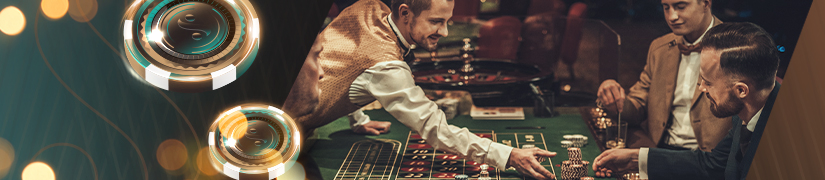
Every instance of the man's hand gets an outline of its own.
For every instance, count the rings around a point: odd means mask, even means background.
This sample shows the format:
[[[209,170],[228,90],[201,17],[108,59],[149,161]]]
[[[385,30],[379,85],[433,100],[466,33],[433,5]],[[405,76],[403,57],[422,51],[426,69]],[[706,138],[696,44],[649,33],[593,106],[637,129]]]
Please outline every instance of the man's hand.
[[[615,172],[621,172],[638,171],[638,155],[639,149],[611,149],[604,152],[597,157],[594,161],[593,165],[593,169],[596,173],[596,177],[610,177]]]
[[[391,122],[379,121],[371,121],[363,125],[357,127],[354,131],[355,133],[362,134],[366,134],[377,135],[385,133],[388,133],[391,125]]]
[[[523,175],[531,176],[537,179],[554,179],[557,177],[542,166],[537,160],[540,156],[541,157],[551,158],[556,156],[556,153],[543,150],[537,148],[527,149],[523,149],[513,148],[508,160],[507,166],[511,166],[515,168]]]
[[[598,99],[602,104],[602,107],[609,111],[614,111],[618,109],[620,113],[622,110],[625,97],[625,92],[621,85],[614,80],[608,79],[603,82],[600,86],[597,93]]]

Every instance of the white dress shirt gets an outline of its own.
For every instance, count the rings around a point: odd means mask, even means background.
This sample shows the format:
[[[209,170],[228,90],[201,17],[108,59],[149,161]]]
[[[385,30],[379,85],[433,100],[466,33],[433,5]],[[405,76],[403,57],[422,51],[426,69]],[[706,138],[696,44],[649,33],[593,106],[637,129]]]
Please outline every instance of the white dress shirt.
[[[696,150],[698,147],[698,142],[691,124],[690,115],[691,102],[695,93],[699,75],[700,53],[698,52],[692,52],[688,55],[681,54],[681,60],[677,76],[676,87],[674,91],[673,109],[672,113],[673,117],[673,122],[667,131],[669,136],[666,142],[669,145],[677,147],[681,147]],[[688,43],[686,39],[684,44],[690,46],[699,43],[706,33],[712,26],[714,19],[703,34],[694,43]]]
[[[472,161],[484,162],[501,169],[505,168],[512,148],[502,144],[496,143],[489,139],[479,137],[472,133],[466,128],[461,128],[447,124],[444,112],[439,109],[435,102],[428,99],[421,88],[415,85],[410,68],[404,61],[388,61],[378,63],[361,74],[352,84],[349,91],[350,101],[356,104],[365,104],[376,100],[384,106],[385,110],[400,122],[421,135],[424,140],[434,148],[458,154]]]
[[[350,87],[349,94],[350,101],[355,104],[367,104],[376,100],[384,106],[385,110],[400,122],[419,134],[425,141],[436,149],[458,154],[472,161],[483,162],[500,169],[505,169],[511,152],[513,148],[502,144],[496,143],[489,139],[479,137],[465,128],[461,128],[447,124],[444,112],[439,109],[436,103],[428,99],[422,89],[415,85],[411,70],[407,63],[400,61],[391,61],[381,62],[371,67],[357,77]],[[370,121],[369,117],[360,110],[350,114],[350,120],[353,129]],[[400,33],[390,17],[386,17],[396,34]],[[399,36],[400,41],[407,48],[411,47],[403,36]],[[402,54],[411,53],[405,51],[402,47]]]

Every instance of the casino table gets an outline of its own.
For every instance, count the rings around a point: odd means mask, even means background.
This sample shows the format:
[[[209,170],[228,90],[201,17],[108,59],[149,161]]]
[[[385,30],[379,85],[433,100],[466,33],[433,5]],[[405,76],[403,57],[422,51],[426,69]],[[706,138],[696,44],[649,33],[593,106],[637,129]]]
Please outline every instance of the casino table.
[[[593,137],[590,129],[580,114],[578,108],[570,107],[561,107],[556,109],[560,113],[557,117],[547,118],[533,117],[530,108],[525,108],[525,120],[474,120],[468,115],[459,115],[448,121],[449,124],[467,128],[474,132],[493,131],[502,138],[502,134],[521,133],[542,133],[546,143],[547,150],[558,153],[556,157],[551,158],[557,175],[561,173],[560,167],[554,166],[569,158],[566,148],[562,148],[560,142],[564,140],[562,136],[568,134],[581,134],[589,137],[587,145],[581,148],[582,154],[582,160],[591,161],[600,154],[601,150]],[[364,111],[374,120],[393,122],[389,133],[375,136],[371,135],[361,135],[353,133],[349,126],[349,122],[346,117],[338,119],[332,123],[316,129],[314,137],[310,138],[313,145],[308,155],[313,159],[324,179],[334,179],[354,143],[362,140],[375,139],[393,139],[404,143],[407,139],[410,129],[399,122],[383,109]],[[527,127],[529,126],[542,126],[546,129],[507,129],[507,127]],[[588,176],[594,177],[592,166],[588,166]],[[398,164],[392,173],[393,179],[398,173]],[[595,178],[599,179],[612,179],[610,178]],[[403,178],[407,180],[416,178]]]

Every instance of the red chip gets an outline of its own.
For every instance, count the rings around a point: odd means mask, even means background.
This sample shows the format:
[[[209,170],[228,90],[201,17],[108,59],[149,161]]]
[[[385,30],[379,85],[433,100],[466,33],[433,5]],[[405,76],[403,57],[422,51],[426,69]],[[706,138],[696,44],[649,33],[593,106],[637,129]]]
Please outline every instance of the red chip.
[[[410,138],[413,139],[422,139],[420,135],[416,134],[412,135],[410,135]]]
[[[479,134],[481,133],[477,134],[476,135],[482,138],[490,138],[493,136],[490,134]]]
[[[467,161],[466,164],[476,166],[476,165],[480,165],[483,163],[479,163],[474,161]]]

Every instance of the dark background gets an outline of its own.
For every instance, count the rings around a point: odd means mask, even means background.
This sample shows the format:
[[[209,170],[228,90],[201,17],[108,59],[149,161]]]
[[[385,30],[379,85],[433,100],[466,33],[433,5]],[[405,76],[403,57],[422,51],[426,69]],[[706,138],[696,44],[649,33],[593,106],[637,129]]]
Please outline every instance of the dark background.
[[[217,90],[198,93],[179,93],[162,90],[147,84],[121,59],[122,37],[121,21],[125,10],[133,1],[117,0],[98,0],[97,13],[89,23],[79,23],[67,15],[57,20],[47,20],[40,11],[40,1],[14,0],[2,0],[0,7],[15,6],[25,14],[26,26],[22,33],[15,36],[0,34],[0,138],[8,140],[16,153],[12,165],[3,179],[20,179],[22,169],[32,161],[41,161],[50,165],[59,179],[93,179],[96,171],[99,179],[193,179],[197,175],[199,179],[217,178],[224,175],[206,176],[198,173],[196,156],[199,150],[207,145],[206,136],[209,127],[219,113],[234,106],[250,102],[281,106],[331,5],[331,1],[319,0],[281,1],[251,0],[259,15],[262,28],[259,53],[249,70],[232,83]],[[157,151],[161,142],[170,139],[177,140],[186,145],[187,161],[182,168],[172,171],[165,170],[158,163]],[[91,160],[84,155],[83,151],[90,155]],[[41,155],[34,157],[41,150]]]

